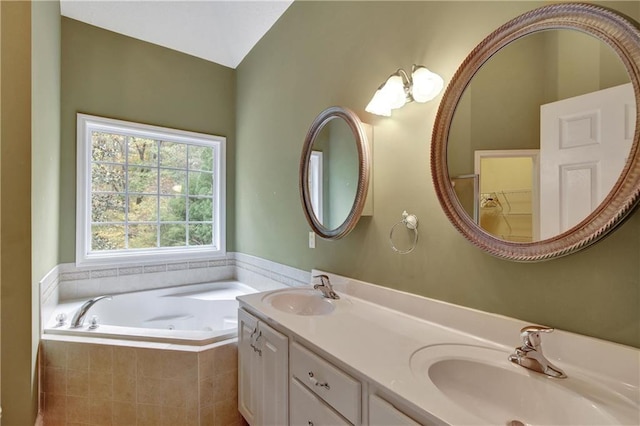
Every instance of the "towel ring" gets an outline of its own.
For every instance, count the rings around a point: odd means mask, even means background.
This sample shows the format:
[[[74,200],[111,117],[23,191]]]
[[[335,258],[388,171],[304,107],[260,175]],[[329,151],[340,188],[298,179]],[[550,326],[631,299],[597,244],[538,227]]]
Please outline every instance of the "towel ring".
[[[396,253],[403,254],[407,254],[413,251],[417,245],[418,237],[418,233],[417,229],[418,225],[418,220],[416,216],[412,214],[408,214],[406,210],[402,214],[403,219],[399,222],[393,225],[390,231],[389,238],[390,243],[392,248]],[[400,250],[396,248],[393,242],[392,238],[395,228],[401,224],[405,224],[406,228],[414,231],[414,240],[412,246],[407,250]]]

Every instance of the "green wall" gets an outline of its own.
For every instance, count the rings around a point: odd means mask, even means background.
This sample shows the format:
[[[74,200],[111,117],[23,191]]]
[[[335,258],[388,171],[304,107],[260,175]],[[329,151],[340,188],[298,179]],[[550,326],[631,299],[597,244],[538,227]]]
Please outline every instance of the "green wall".
[[[626,344],[640,347],[640,213],[636,213],[612,235],[596,245],[568,257],[532,264],[520,264],[491,257],[466,241],[447,220],[438,203],[431,180],[429,162],[431,133],[440,98],[425,104],[409,104],[386,118],[370,115],[363,110],[376,89],[398,66],[408,70],[413,63],[422,64],[449,80],[470,50],[495,28],[518,15],[544,3],[534,2],[311,2],[295,2],[237,68],[236,251],[254,255],[302,269],[318,268],[441,300]],[[338,241],[318,240],[316,249],[308,249],[308,227],[303,216],[298,187],[299,158],[307,129],[318,113],[330,105],[343,105],[356,111],[363,121],[374,125],[373,162],[374,216],[362,218],[353,233]],[[420,240],[415,251],[403,256],[392,252],[387,235],[405,209],[419,217]],[[639,2],[606,2],[636,20],[640,20]]]
[[[27,2],[0,2],[0,10],[0,180],[0,315],[0,372],[2,376],[0,394],[3,411],[2,423],[6,426],[34,424],[37,393],[34,388],[32,332],[31,267],[31,175],[31,138],[32,134],[31,89],[31,4]]]
[[[54,0],[33,2],[32,7],[32,160],[32,264],[34,293],[39,294],[37,286],[46,273],[58,264],[58,243],[59,239],[58,224],[59,219],[60,163],[60,34],[61,30],[59,2]]]
[[[75,223],[76,113],[80,112],[95,115],[227,137],[227,251],[234,251],[234,222],[235,130],[235,70],[169,49],[134,39],[63,17],[62,22],[62,84],[61,111],[60,246],[60,263],[75,262]]]
[[[0,372],[1,376],[0,403],[3,408],[2,425],[33,425],[37,411],[38,395],[36,362],[40,337],[39,294],[38,282],[58,261],[58,213],[60,126],[60,17],[59,1],[49,0],[36,2],[1,2],[1,81],[0,182],[1,227],[0,248],[2,254],[0,272],[1,311],[0,326]]]
[[[59,229],[60,151],[60,37],[61,30],[60,6],[57,0],[32,2],[32,90],[31,189],[31,222],[32,232],[31,255],[32,271],[31,275],[32,325],[31,337],[32,381],[32,399],[34,409],[37,395],[37,367],[36,362],[40,336],[40,295],[39,282],[58,262]]]

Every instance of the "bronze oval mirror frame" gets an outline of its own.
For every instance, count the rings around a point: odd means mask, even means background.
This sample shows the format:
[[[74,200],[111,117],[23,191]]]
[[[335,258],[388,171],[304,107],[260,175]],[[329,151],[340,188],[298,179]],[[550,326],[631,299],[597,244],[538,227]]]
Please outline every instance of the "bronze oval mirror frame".
[[[623,221],[640,202],[640,32],[634,23],[618,13],[602,7],[588,4],[571,3],[550,5],[533,10],[514,19],[497,29],[482,41],[465,59],[448,85],[438,110],[432,136],[431,161],[432,176],[439,201],[450,221],[469,241],[493,256],[518,262],[537,262],[571,254],[592,244],[604,237]],[[496,238],[479,227],[461,206],[454,191],[448,171],[447,152],[449,132],[457,105],[464,91],[480,67],[493,55],[508,44],[530,34],[551,29],[573,29],[590,35],[605,43],[616,52],[626,69],[632,83],[636,105],[636,125],[632,146],[626,163],[616,183],[600,205],[587,217],[571,229],[554,237],[536,242],[526,243],[510,242]]]
[[[308,223],[316,234],[325,239],[334,240],[344,237],[356,226],[364,208],[370,177],[370,155],[365,132],[358,116],[348,108],[338,106],[334,106],[326,109],[317,116],[310,127],[305,138],[300,163],[299,186],[303,210]],[[324,226],[318,219],[314,213],[311,196],[308,185],[310,160],[314,142],[322,130],[333,119],[340,119],[344,120],[353,133],[358,155],[358,181],[353,204],[345,220],[338,227],[331,229]]]

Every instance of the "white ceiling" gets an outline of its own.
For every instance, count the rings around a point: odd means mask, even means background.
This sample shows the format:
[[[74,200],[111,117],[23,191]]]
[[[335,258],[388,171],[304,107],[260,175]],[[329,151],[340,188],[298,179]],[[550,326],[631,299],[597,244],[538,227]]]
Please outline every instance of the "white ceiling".
[[[61,15],[138,39],[176,50],[232,68],[236,68],[242,60],[291,4],[293,0],[149,0],[61,0]]]

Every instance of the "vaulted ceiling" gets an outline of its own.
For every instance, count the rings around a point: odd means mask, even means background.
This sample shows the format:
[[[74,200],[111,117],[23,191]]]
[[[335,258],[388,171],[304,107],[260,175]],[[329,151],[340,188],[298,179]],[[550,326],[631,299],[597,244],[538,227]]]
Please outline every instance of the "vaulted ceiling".
[[[176,50],[232,68],[236,68],[247,54],[293,2],[293,0],[261,0],[255,1],[233,0],[127,0],[123,1],[103,0],[61,0],[61,15],[138,39]]]

